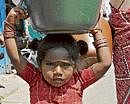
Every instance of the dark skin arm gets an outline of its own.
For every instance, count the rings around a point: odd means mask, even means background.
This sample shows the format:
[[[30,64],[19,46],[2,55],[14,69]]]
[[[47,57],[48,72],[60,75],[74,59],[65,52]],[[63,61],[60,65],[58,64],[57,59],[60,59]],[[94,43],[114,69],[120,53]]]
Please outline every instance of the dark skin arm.
[[[18,73],[23,69],[25,68],[27,64],[27,60],[20,54],[20,49],[19,51],[16,44],[16,40],[13,36],[13,39],[12,37],[10,38],[5,38],[5,45],[7,50],[7,52],[11,60],[11,61]],[[21,9],[17,7],[16,7],[12,9],[11,10],[8,15],[6,19],[7,23],[9,24],[14,28],[13,26],[17,23],[18,20],[22,19],[27,18],[26,12]],[[14,31],[10,32],[6,32],[9,31],[10,31],[10,30],[6,24],[5,23],[4,32],[4,37],[6,37],[6,35],[8,35],[12,34],[12,36],[16,34],[15,33]]]
[[[103,46],[103,43],[102,45],[103,47],[98,48],[96,47],[95,46],[97,55],[97,61],[99,61],[91,66],[91,67],[93,70],[95,74],[97,79],[101,78],[107,71],[111,65],[112,59],[111,60],[111,55],[108,45],[106,46]],[[94,30],[93,32],[92,30],[93,37],[94,35],[94,39],[95,41],[99,40],[103,40],[104,38],[104,37],[100,31]]]

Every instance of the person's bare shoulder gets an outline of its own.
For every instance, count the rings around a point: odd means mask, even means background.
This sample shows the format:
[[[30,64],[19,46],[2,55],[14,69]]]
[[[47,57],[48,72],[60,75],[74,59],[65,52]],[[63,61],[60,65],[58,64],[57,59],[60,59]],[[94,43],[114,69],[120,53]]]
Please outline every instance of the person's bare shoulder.
[[[128,10],[126,9],[130,8],[130,0],[118,0],[118,3],[117,0],[110,0],[111,5],[118,9],[119,8],[123,10]]]

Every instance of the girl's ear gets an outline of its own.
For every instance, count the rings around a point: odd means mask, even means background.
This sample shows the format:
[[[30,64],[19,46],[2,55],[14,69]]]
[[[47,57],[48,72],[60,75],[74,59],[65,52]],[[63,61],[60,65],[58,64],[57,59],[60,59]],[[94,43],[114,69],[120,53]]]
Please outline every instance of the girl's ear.
[[[79,49],[80,55],[83,55],[87,53],[88,51],[88,45],[85,41],[81,40],[78,40],[77,43]]]

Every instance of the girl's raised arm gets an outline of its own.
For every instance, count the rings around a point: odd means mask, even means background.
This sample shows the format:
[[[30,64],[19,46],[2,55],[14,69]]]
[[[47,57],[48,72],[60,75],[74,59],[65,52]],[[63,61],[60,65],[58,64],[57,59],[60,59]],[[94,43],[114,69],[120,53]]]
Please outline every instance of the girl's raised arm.
[[[4,31],[3,34],[5,42],[5,47],[6,45],[7,52],[10,58],[12,63],[17,71],[20,72],[21,69],[24,69],[27,63],[27,61],[20,53],[20,49],[19,51],[16,44],[15,33],[15,26],[18,20],[26,18],[27,17],[26,13],[27,14],[25,11],[17,7],[16,7],[12,9],[11,10],[8,15],[5,21]]]
[[[92,32],[92,33],[94,37],[94,43],[93,43],[96,49],[97,57],[97,61],[99,61],[91,66],[91,67],[96,75],[97,79],[98,79],[104,75],[106,73],[110,66],[112,61],[111,62],[112,58],[111,60],[111,55],[108,45],[107,39],[105,38],[104,37],[100,31],[95,30],[93,31]]]

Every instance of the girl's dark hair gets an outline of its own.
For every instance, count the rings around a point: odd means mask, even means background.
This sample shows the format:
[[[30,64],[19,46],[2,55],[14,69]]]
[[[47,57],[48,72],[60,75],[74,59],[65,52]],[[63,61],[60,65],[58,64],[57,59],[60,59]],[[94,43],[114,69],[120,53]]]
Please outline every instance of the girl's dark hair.
[[[49,33],[40,43],[38,46],[37,51],[38,51],[37,56],[38,54],[37,59],[38,65],[40,66],[42,61],[44,58],[49,49],[61,47],[65,48],[68,52],[70,57],[73,61],[76,61],[77,57],[78,59],[79,54],[79,50],[76,40],[69,34],[53,34],[49,35]]]
[[[29,41],[28,48],[34,50],[32,51],[36,51],[38,47],[38,43],[41,42],[39,40],[35,38],[36,39],[33,39],[30,43]]]

